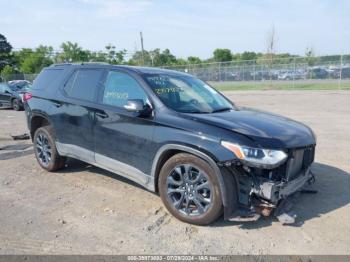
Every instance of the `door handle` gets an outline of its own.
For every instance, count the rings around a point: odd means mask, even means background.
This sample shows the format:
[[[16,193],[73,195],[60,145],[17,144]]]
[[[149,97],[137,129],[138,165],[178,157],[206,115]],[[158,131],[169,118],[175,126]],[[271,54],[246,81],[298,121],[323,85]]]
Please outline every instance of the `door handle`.
[[[57,108],[61,107],[63,104],[61,102],[53,101],[52,100],[52,104]]]
[[[104,112],[95,112],[96,116],[97,116],[104,119],[104,118],[108,118],[108,114]]]

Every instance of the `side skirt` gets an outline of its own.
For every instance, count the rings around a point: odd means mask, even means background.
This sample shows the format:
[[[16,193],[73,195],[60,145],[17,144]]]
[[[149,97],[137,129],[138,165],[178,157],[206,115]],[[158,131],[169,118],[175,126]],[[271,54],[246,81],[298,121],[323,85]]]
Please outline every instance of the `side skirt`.
[[[71,157],[101,168],[117,174],[133,181],[139,184],[147,189],[151,191],[155,191],[154,184],[154,178],[131,166],[122,162],[94,152],[81,147],[75,145],[67,144],[56,142],[56,146],[58,151],[60,155],[65,156]]]

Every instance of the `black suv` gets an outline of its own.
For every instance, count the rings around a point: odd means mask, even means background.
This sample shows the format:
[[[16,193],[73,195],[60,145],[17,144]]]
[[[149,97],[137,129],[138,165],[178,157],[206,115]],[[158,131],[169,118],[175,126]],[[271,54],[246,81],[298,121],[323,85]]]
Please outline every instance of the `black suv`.
[[[26,93],[24,98],[28,124],[34,144],[36,157],[40,166],[49,171],[54,171],[64,167],[66,157],[72,157],[111,171],[135,181],[149,190],[159,192],[162,200],[169,212],[179,219],[191,223],[203,225],[215,221],[223,212],[226,220],[256,220],[261,214],[267,216],[274,209],[282,204],[292,195],[314,179],[309,167],[314,160],[315,144],[315,137],[311,129],[304,125],[284,117],[255,110],[237,107],[220,93],[202,81],[190,75],[178,72],[153,68],[118,66],[103,64],[57,64],[44,69],[34,82],[31,93]]]

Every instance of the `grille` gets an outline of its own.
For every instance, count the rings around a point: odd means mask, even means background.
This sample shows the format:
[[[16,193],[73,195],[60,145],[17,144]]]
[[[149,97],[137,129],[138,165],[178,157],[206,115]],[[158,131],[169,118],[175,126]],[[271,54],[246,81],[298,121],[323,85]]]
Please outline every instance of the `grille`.
[[[307,169],[311,164],[314,160],[315,148],[314,146],[305,148],[301,149],[297,149],[293,150],[292,151],[288,161],[287,166],[286,177],[287,181],[293,180],[294,179],[300,175],[302,171]]]

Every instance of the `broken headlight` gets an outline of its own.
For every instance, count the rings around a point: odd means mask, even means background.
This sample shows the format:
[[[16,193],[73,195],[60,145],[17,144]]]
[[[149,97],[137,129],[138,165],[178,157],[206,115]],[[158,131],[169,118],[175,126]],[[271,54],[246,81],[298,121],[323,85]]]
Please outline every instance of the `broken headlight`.
[[[253,148],[224,141],[221,141],[221,145],[231,151],[236,157],[249,166],[253,166],[269,168],[273,168],[283,163],[287,159],[287,155],[284,151],[278,150],[267,149],[257,148]]]

